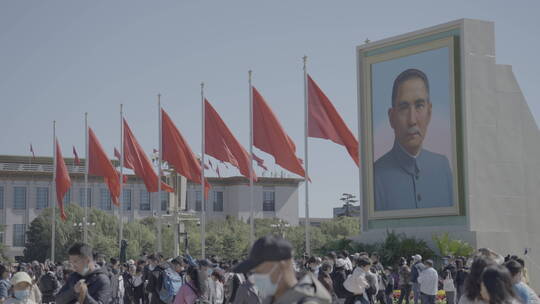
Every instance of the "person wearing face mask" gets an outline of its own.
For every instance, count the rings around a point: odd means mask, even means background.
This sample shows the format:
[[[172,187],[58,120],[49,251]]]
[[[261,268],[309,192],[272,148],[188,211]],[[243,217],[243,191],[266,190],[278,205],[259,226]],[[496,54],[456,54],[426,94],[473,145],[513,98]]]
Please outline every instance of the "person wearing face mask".
[[[12,290],[13,290],[12,297],[9,297],[3,304],[38,304],[32,299],[31,292],[33,284],[31,277],[25,272],[18,272],[14,274],[11,280]]]
[[[10,273],[8,269],[4,266],[0,264],[0,302],[4,302],[8,297],[8,292],[11,286],[11,284],[9,280]]]
[[[73,304],[77,302],[83,304],[109,304],[112,298],[111,289],[111,284],[109,278],[103,268],[98,268],[93,260],[92,247],[84,243],[75,243],[68,251],[69,260],[74,272],[69,275],[66,282],[56,295],[56,304]]]
[[[127,271],[122,274],[124,283],[124,289],[125,291],[123,300],[125,304],[131,304],[138,303],[140,302],[135,302],[135,284],[136,266],[133,264],[129,264],[128,267]]]
[[[216,265],[212,263],[207,259],[203,259],[198,261],[201,273],[202,273],[201,280],[203,291],[204,297],[210,300],[211,300],[215,298],[215,289],[214,282],[211,278],[211,274],[212,274]]]
[[[148,283],[146,289],[149,294],[150,300],[150,304],[166,304],[160,298],[159,293],[162,287],[163,272],[170,266],[162,261],[163,257],[159,252],[155,254],[151,254],[148,258]]]
[[[121,271],[121,266],[118,260],[114,258],[110,259],[111,268],[109,273],[111,282],[111,286],[113,301],[111,304],[119,304],[124,297],[125,290],[125,286],[123,278]]]
[[[257,288],[263,304],[276,303],[274,304],[297,303],[304,303],[308,304],[323,303],[331,303],[331,296],[321,283],[310,273],[306,274],[303,278],[297,281],[293,265],[292,245],[286,240],[276,236],[269,235],[258,239],[252,246],[248,259],[237,265],[232,272],[243,273],[253,272],[252,277],[254,284]]]

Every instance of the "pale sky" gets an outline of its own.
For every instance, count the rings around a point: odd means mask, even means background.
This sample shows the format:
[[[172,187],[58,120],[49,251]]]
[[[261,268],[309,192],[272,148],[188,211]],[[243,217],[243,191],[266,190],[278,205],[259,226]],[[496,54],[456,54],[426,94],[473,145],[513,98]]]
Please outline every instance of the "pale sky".
[[[248,148],[248,95],[247,70],[254,70],[253,83],[269,103],[298,148],[298,156],[303,158],[303,92],[302,55],[308,55],[308,71],[334,104],[355,135],[357,135],[357,100],[355,47],[368,38],[373,41],[462,18],[473,18],[494,21],[496,30],[496,62],[511,65],[536,120],[540,121],[539,51],[540,47],[540,1],[466,0],[442,1],[259,1],[106,1],[6,0],[0,2],[0,129],[0,154],[28,155],[30,141],[37,155],[52,155],[52,121],[57,119],[57,133],[65,157],[71,157],[71,146],[76,145],[80,155],[84,155],[84,111],[89,112],[90,125],[111,157],[114,146],[119,146],[119,104],[124,103],[126,118],[139,142],[150,153],[158,144],[158,132],[156,95],[161,92],[163,105],[196,152],[200,154],[200,81],[206,82],[206,95],[239,140]],[[332,217],[332,207],[341,206],[339,198],[344,191],[358,195],[358,170],[344,148],[325,140],[310,139],[311,217]],[[271,157],[258,151],[269,167],[274,168]],[[303,187],[300,191],[300,213],[303,217]]]

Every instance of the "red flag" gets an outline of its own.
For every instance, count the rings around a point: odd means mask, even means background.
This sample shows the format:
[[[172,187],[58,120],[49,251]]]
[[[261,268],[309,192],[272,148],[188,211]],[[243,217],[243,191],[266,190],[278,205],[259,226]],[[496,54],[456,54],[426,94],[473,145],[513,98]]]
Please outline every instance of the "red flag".
[[[305,172],[299,160],[295,154],[295,146],[291,138],[287,135],[273,112],[259,92],[253,86],[253,134],[254,146],[269,154],[273,155],[277,164],[286,169],[301,176],[305,176]]]
[[[32,157],[34,161],[35,159],[35,155],[32,144],[30,142],[30,152],[32,153]]]
[[[124,154],[124,162],[123,167],[128,169],[132,169],[132,171],[134,167],[130,159],[126,158]],[[116,156],[118,160],[121,161],[121,153],[115,148],[114,147],[114,152],[115,158]],[[157,180],[157,175],[156,178]]]
[[[227,162],[239,169],[240,173],[249,179],[250,177],[250,161],[249,154],[237,140],[219,115],[207,100],[205,98],[205,153],[214,157],[222,161]],[[253,171],[253,181],[258,179]]]
[[[180,175],[184,176],[189,180],[202,184],[202,175],[200,163],[197,158],[168,115],[163,109],[161,109],[162,117],[162,158],[175,168],[175,169]],[[211,187],[209,183],[205,180],[205,197],[208,198],[208,193]]]
[[[124,149],[124,167],[129,168],[127,165],[131,165],[136,175],[143,179],[148,192],[158,192],[158,175],[154,172],[152,164],[150,160],[140,145],[135,138],[126,120],[123,120],[124,128],[124,137],[123,141]],[[174,192],[173,188],[161,181],[161,188],[168,192]]]
[[[56,143],[56,166],[55,170],[56,174],[55,178],[56,188],[57,201],[60,211],[60,215],[61,219],[65,221],[67,217],[64,210],[63,199],[65,195],[71,186],[71,180],[66,166],[62,155],[58,139],[55,139]]]
[[[74,146],[73,147],[74,161],[75,165],[80,166],[81,163],[76,150]]]
[[[345,146],[348,152],[355,162],[359,167],[358,141],[343,120],[329,99],[317,85],[312,78],[308,74],[308,111],[309,115],[308,120],[308,137],[327,139],[341,145]]]
[[[266,171],[268,171],[267,167],[264,164],[264,160],[257,156],[253,153],[252,152],[253,161],[254,159],[257,163],[257,165]]]
[[[89,141],[88,145],[89,149],[89,155],[88,159],[89,163],[89,175],[102,176],[110,191],[112,200],[115,205],[119,206],[118,198],[120,194],[120,179],[118,173],[107,156],[105,152],[92,129],[88,127]]]

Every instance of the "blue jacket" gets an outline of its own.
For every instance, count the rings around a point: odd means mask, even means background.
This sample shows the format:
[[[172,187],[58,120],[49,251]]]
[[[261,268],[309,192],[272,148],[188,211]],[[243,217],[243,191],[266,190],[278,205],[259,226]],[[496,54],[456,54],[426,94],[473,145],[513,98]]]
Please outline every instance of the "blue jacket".
[[[4,279],[3,279],[1,280],[0,281],[0,298],[8,299],[8,290],[10,289],[11,285],[9,281]]]

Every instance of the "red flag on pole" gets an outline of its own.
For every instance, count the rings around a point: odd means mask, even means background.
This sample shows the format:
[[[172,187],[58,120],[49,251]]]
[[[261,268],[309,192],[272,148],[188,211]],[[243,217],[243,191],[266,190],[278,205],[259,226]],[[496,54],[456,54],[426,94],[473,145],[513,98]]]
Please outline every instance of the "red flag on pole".
[[[189,180],[199,183],[202,183],[202,178],[200,162],[176,127],[171,119],[165,111],[161,108],[162,118],[162,158],[170,164],[180,175],[184,176]],[[207,199],[210,185],[205,179],[205,196]]]
[[[343,120],[331,102],[328,98],[309,75],[307,75],[308,99],[308,111],[309,115],[308,122],[308,137],[327,139],[341,145],[345,146],[348,152],[356,164],[359,166],[358,141]]]
[[[75,165],[80,166],[81,162],[80,164],[80,160],[78,156],[77,152],[75,148],[75,146],[73,146],[74,161]]]
[[[55,178],[56,190],[57,201],[60,211],[60,215],[61,219],[65,221],[67,217],[64,210],[63,199],[65,195],[71,186],[71,180],[66,166],[62,155],[58,139],[54,139],[56,140],[56,174]]]
[[[131,166],[136,175],[143,179],[148,192],[158,192],[158,182],[157,184],[158,177],[156,173],[154,172],[152,164],[150,160],[140,145],[135,138],[126,120],[123,120],[124,128],[124,137],[123,141],[124,149],[124,167],[129,168],[128,165]],[[174,192],[174,189],[165,183],[161,181],[161,188],[168,192]]]
[[[257,163],[257,165],[266,171],[268,171],[267,167],[264,164],[264,160],[261,158],[257,156],[253,153],[252,152],[253,161],[254,159]]]
[[[109,189],[111,195],[112,201],[115,205],[119,206],[118,198],[120,194],[120,177],[110,161],[92,129],[88,127],[88,136],[89,140],[88,145],[88,162],[89,160],[88,169],[90,175],[102,176]]]
[[[125,156],[124,158],[124,162],[123,167],[128,169],[132,169],[132,171],[134,167],[130,159],[127,159]],[[119,151],[115,148],[114,149],[114,154],[120,162],[121,158],[121,155]],[[156,174],[156,178],[157,180],[157,176]]]
[[[250,177],[250,158],[248,153],[237,140],[219,115],[207,100],[205,98],[205,153],[214,157],[219,160],[229,163],[239,169],[240,173],[249,179]],[[257,177],[253,173],[253,180],[256,181]]]
[[[286,133],[279,122],[277,118],[260,93],[253,86],[253,136],[254,146],[269,154],[273,155],[277,164],[286,169],[301,176],[305,177],[305,172],[299,160],[295,154],[296,149],[292,140]]]
[[[32,153],[32,157],[34,161],[35,159],[35,155],[32,144],[30,142],[30,152]]]

